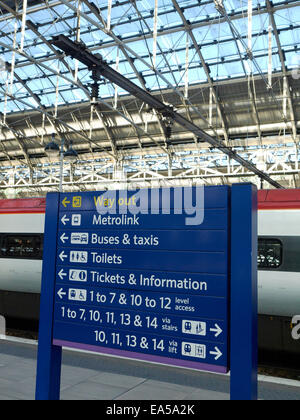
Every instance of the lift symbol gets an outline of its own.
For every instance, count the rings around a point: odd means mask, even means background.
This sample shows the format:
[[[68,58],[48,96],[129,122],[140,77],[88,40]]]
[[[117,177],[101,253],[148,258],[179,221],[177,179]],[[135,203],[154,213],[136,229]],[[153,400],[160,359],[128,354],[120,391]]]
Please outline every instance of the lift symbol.
[[[182,342],[182,355],[185,356],[198,358],[203,359],[207,358],[206,357],[206,345],[198,344],[196,343]]]

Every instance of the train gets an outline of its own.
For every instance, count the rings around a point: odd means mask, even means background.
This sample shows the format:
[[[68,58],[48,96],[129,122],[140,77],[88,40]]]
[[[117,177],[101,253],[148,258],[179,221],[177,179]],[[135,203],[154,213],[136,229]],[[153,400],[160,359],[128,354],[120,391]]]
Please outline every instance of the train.
[[[300,348],[300,343],[291,338],[291,320],[294,315],[300,315],[300,188],[281,190],[259,190],[258,195],[258,276],[259,349],[299,354]],[[35,320],[39,320],[39,312],[43,248],[43,236],[46,202],[46,198],[30,198],[26,199],[5,199],[0,201],[0,315],[9,318]]]

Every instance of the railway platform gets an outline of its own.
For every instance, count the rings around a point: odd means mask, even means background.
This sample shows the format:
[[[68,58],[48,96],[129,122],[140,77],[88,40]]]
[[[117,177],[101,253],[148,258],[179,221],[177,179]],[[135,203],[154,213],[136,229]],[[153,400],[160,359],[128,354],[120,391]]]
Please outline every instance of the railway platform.
[[[195,371],[186,369],[163,366],[136,361],[71,350],[64,350],[63,355],[61,383],[61,400],[68,400],[166,400],[170,401],[229,400],[229,376]],[[12,339],[0,339],[0,400],[33,400],[35,396],[37,342],[30,340]],[[259,376],[259,400],[300,400],[300,382],[270,377]]]

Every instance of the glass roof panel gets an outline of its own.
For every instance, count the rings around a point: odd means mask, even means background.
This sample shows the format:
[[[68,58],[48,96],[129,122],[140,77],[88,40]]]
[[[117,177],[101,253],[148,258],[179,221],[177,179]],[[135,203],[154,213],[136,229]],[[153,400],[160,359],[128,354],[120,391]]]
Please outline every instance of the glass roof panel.
[[[300,58],[299,53],[297,54],[295,54],[295,52],[290,52],[285,54],[286,58],[286,64],[289,69],[299,68],[300,63],[299,56]]]
[[[188,57],[189,61],[188,80],[189,84],[207,82],[207,77],[202,67],[200,58],[191,37],[187,36],[181,16],[176,10],[172,0],[158,0],[158,32],[156,50],[156,69],[161,75],[155,75],[153,68],[153,57],[154,47],[153,36],[155,0],[140,0],[135,2],[138,12],[130,1],[122,1],[112,0],[111,19],[111,30],[123,45],[123,50],[107,30],[101,30],[103,24],[91,11],[86,4],[82,4],[83,15],[80,20],[80,39],[95,53],[99,53],[114,69],[119,59],[118,69],[121,73],[141,87],[136,72],[145,78],[147,89],[164,89],[168,86],[167,82],[176,88],[185,86],[186,78],[186,46],[189,46]],[[52,49],[37,35],[27,28],[25,32],[24,52],[17,51],[22,41],[21,21],[11,17],[7,19],[2,15],[0,19],[0,38],[1,58],[4,62],[13,63],[15,54],[15,74],[23,80],[23,85],[14,80],[13,93],[18,99],[29,95],[28,89],[39,95],[41,102],[46,106],[77,101],[87,100],[86,94],[74,80],[74,70],[80,82],[88,86],[92,83],[91,73],[85,66],[69,57],[64,57],[63,62],[59,62]],[[198,46],[211,72],[210,77],[216,79],[235,77],[245,77],[240,55],[241,54],[247,72],[249,68],[245,47],[248,43],[248,0],[223,0],[233,26],[238,33],[239,39],[234,39],[232,28],[218,13],[213,0],[176,0],[189,24]],[[78,23],[76,11],[64,4],[52,6],[51,1],[48,5],[33,13],[28,11],[27,19],[33,22],[40,34],[50,43],[53,36],[63,34],[75,40]],[[296,7],[283,7],[283,1],[273,0],[274,16],[282,49],[285,53],[287,68],[293,68],[300,45],[300,8],[296,0],[290,0],[284,4],[295,3]],[[268,72],[269,20],[265,1],[253,0],[252,45],[256,66],[252,67],[255,74]],[[272,60],[273,70],[280,71],[281,67],[276,39],[273,33],[272,38]],[[105,22],[108,16],[108,1],[94,0]],[[115,92],[114,87],[109,83],[103,83],[100,90],[103,97],[114,96]],[[0,70],[0,87],[5,89],[6,80],[11,77],[11,72]],[[22,102],[17,106],[16,102],[8,100],[7,107],[8,111],[17,111],[25,106]],[[59,83],[60,95],[56,96],[57,71],[60,71]],[[118,88],[119,95],[126,94]],[[133,59],[129,64],[127,57]],[[72,1],[69,5],[79,3]]]
[[[286,47],[293,47],[293,46],[298,44],[300,36],[300,29],[297,30],[281,31],[280,30],[279,36],[281,45],[283,48]]]

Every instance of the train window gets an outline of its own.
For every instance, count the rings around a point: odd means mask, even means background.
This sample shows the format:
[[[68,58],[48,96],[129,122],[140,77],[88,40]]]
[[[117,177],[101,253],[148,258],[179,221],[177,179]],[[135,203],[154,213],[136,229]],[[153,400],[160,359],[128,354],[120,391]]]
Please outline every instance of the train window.
[[[263,238],[259,238],[258,243],[258,268],[269,269],[275,269],[280,267],[282,263],[282,242],[277,239]]]
[[[12,235],[4,235],[1,246],[1,256],[5,258],[13,258],[36,259],[41,259],[42,257],[43,246],[42,235]]]

